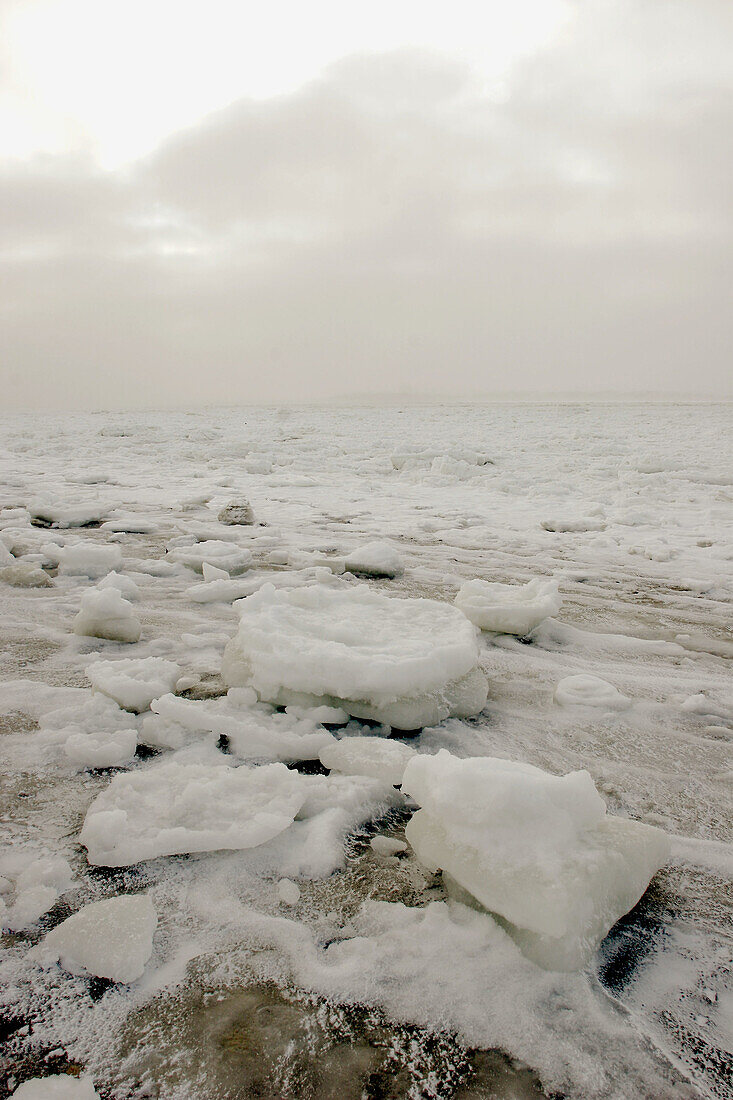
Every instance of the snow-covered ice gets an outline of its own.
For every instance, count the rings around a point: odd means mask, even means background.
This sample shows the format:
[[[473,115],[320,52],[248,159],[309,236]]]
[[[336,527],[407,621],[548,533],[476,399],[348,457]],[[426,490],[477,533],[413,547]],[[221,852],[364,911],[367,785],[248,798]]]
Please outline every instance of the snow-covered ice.
[[[512,933],[525,952],[549,969],[573,969],[583,966],[613,924],[634,906],[671,851],[668,839],[656,828],[609,816],[588,772],[578,771],[558,778],[527,764],[491,758],[458,759],[442,749],[436,756],[416,755],[405,768],[402,787],[421,807],[408,824],[405,835],[422,863],[432,871],[440,868],[489,911],[497,913],[513,926]]]
[[[455,599],[456,606],[475,624],[482,630],[523,636],[527,635],[547,618],[557,614],[562,604],[557,581],[536,578],[523,585],[510,585],[476,579],[462,585]]]
[[[433,600],[388,598],[363,586],[346,590],[315,586],[281,591],[267,584],[240,604],[240,628],[225,652],[221,675],[232,686],[253,686],[261,698],[274,703],[309,703],[340,707],[353,715],[382,722],[401,729],[415,729],[454,715],[469,716],[480,711],[486,701],[486,678],[478,666],[478,648],[475,629],[458,611]]]
[[[33,957],[43,965],[59,962],[62,967],[74,973],[80,972],[108,979],[115,982],[130,983],[141,977],[152,952],[154,934],[158,920],[154,905],[147,894],[115,897],[88,904],[51,930],[33,952]]]

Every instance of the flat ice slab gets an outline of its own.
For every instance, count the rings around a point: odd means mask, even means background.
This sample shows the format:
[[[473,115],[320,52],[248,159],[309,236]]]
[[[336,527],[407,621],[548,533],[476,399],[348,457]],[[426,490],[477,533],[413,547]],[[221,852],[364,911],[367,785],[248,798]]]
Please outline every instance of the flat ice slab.
[[[279,590],[267,584],[237,606],[241,616],[240,629],[225,650],[221,674],[229,686],[253,686],[261,699],[279,705],[336,706],[355,716],[380,721],[400,729],[413,729],[436,723],[450,716],[466,717],[481,711],[487,696],[486,678],[478,667],[477,630],[455,607],[432,600],[388,598],[363,586],[348,588],[313,587]]]
[[[67,1074],[61,1074],[46,1077],[30,1079],[21,1084],[12,1094],[13,1100],[99,1100],[99,1094],[94,1087],[92,1080],[87,1077],[74,1077]]]
[[[145,770],[115,776],[108,788],[95,799],[87,813],[79,840],[87,849],[90,864],[106,866],[125,866],[162,856],[225,849],[246,849],[265,843],[290,826],[306,798],[307,790],[300,776],[279,763],[252,768],[169,763],[154,765]]]
[[[123,983],[133,982],[142,975],[146,964],[152,953],[153,935],[157,925],[157,915],[151,899],[146,895],[131,895],[107,899],[87,905],[53,929],[32,953],[45,966],[58,961],[63,968],[73,973],[85,973]]]
[[[406,836],[420,861],[433,872],[439,868],[486,909],[504,918],[521,950],[548,969],[569,970],[582,967],[615,922],[638,902],[653,875],[670,855],[669,840],[659,829],[609,815],[588,773],[580,770],[558,778],[530,765],[491,758],[458,759],[443,749],[435,756],[417,755],[407,764],[402,789],[422,806],[407,825]]]
[[[545,619],[555,615],[560,609],[562,601],[558,591],[558,583],[550,579],[535,578],[524,585],[505,584],[477,579],[464,583],[455,599],[455,604],[469,619],[482,630],[523,636],[529,633]]]

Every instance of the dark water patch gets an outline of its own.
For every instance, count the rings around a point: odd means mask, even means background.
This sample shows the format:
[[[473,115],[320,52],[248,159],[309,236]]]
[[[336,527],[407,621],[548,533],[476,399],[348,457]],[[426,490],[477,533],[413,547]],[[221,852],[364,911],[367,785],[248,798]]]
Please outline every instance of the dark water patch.
[[[669,908],[670,898],[662,883],[652,879],[652,883],[635,907],[616,923],[605,938],[599,950],[598,979],[612,994],[617,995],[632,981],[648,960],[664,948],[664,942],[669,933],[669,926],[672,915]]]

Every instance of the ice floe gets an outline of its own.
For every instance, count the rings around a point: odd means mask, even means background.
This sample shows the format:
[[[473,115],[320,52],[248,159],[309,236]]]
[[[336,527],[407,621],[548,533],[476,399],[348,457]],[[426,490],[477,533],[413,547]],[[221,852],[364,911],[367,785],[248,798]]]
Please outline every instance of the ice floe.
[[[562,604],[557,581],[540,578],[535,578],[524,585],[505,584],[477,579],[464,583],[455,598],[455,604],[473,623],[485,631],[526,636],[547,618],[557,614]]]
[[[612,925],[635,905],[671,851],[669,839],[658,829],[608,814],[588,772],[577,771],[558,778],[528,764],[490,758],[459,759],[442,749],[436,756],[416,755],[406,767],[402,788],[422,807],[407,824],[406,837],[421,862],[430,870],[442,869],[463,891],[508,922],[508,930],[525,953],[548,969],[575,969],[584,966]]]
[[[118,569],[122,563],[122,552],[118,545],[96,544],[88,541],[62,546],[58,553],[58,567],[60,575],[70,575],[85,576],[91,579],[99,579],[107,575],[110,571]]]
[[[350,737],[346,736],[339,740],[333,740],[320,751],[320,759],[322,764],[331,770],[346,774],[369,776],[397,786],[401,783],[405,767],[414,754],[414,750],[399,741],[381,737],[360,736]]]
[[[358,548],[348,554],[344,560],[344,566],[352,574],[377,577],[394,578],[402,574],[404,569],[401,555],[388,543],[375,541]]]
[[[176,546],[169,550],[167,556],[171,562],[180,563],[202,574],[204,562],[216,566],[224,570],[229,574],[239,574],[251,567],[253,560],[252,553],[248,548],[235,546],[230,542],[219,540],[206,540],[190,546]]]
[[[235,686],[252,686],[262,699],[277,704],[331,705],[355,716],[383,722],[400,729],[412,729],[438,722],[452,715],[469,716],[480,711],[486,702],[487,682],[479,667],[476,629],[453,607],[433,600],[388,598],[363,586],[345,589],[317,585],[298,589],[277,590],[268,584],[238,605],[241,618],[239,630],[225,650],[221,673],[226,683]]]

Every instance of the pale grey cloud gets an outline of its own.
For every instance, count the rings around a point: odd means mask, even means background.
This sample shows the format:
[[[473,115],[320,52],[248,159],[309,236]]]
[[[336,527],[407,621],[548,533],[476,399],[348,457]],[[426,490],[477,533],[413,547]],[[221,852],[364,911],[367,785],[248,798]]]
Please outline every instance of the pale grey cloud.
[[[405,390],[465,394],[510,390],[637,390],[727,392],[731,343],[731,129],[733,14],[723,2],[636,1],[577,5],[578,17],[561,39],[514,70],[504,89],[486,91],[458,60],[417,51],[344,59],[297,93],[262,101],[240,101],[169,139],[130,171],[104,175],[77,157],[16,165],[0,177],[3,302],[0,308],[12,401],[97,405],[315,399],[352,392]]]

